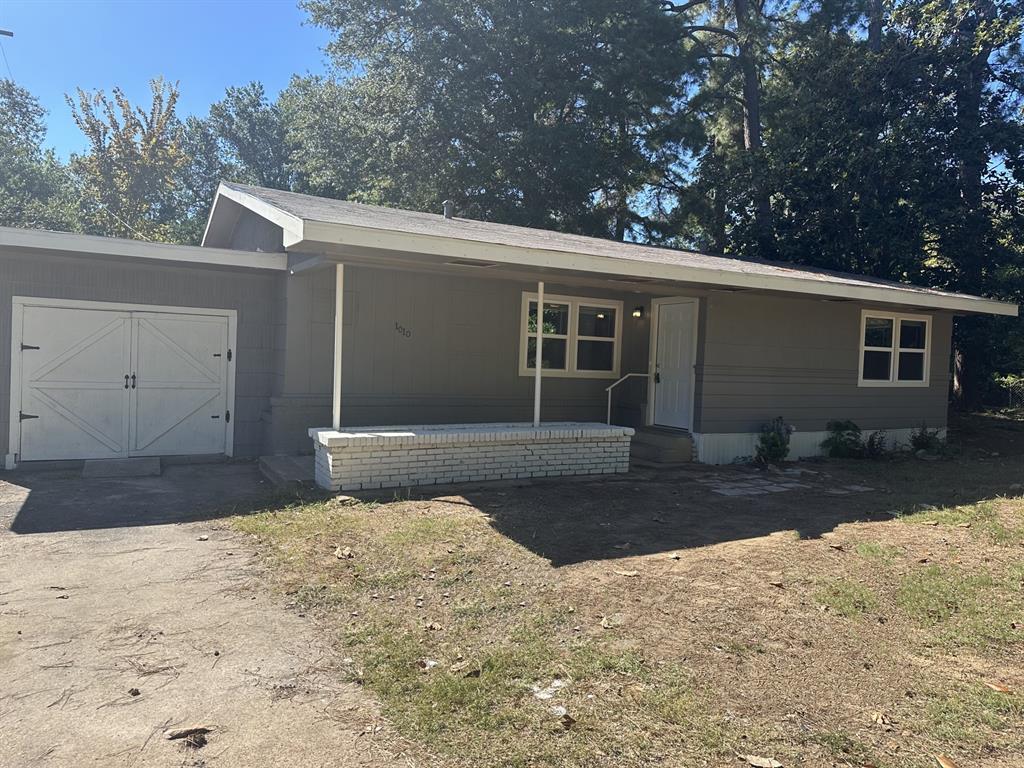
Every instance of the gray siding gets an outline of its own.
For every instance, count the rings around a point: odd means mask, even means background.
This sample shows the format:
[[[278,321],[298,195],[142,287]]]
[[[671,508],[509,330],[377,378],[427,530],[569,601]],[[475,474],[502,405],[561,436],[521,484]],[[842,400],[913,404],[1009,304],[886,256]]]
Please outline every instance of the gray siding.
[[[346,278],[342,421],[349,426],[414,423],[449,423],[528,420],[532,417],[533,377],[518,375],[521,292],[535,290],[536,285],[479,277],[446,276],[348,266]],[[334,288],[332,271],[293,275],[283,290],[281,321],[276,334],[279,370],[275,380],[272,423],[266,448],[277,453],[310,448],[303,428],[330,424]],[[544,378],[542,417],[547,420],[605,421],[607,379]],[[547,285],[548,293],[623,299],[624,303],[622,372],[647,370],[648,313],[640,320],[630,317],[632,306],[648,303],[648,297],[560,285]],[[618,396],[616,418],[636,421],[640,411],[643,384]]]
[[[30,254],[1,251],[0,256],[0,435],[6,451],[9,423],[12,296],[22,296],[237,310],[236,391],[234,418],[235,456],[258,456],[261,444],[261,415],[268,406],[274,365],[273,339],[276,285],[284,282],[284,274],[188,265],[114,261],[36,252]]]
[[[709,295],[702,316],[703,362],[698,368],[698,403],[696,431],[706,433],[754,432],[774,416],[782,416],[799,430],[820,431],[831,419],[852,419],[864,430],[918,427],[923,423],[933,428],[946,426],[949,379],[949,358],[952,321],[950,314],[915,312],[933,317],[930,381],[928,388],[858,387],[860,319],[864,305],[735,293]]]

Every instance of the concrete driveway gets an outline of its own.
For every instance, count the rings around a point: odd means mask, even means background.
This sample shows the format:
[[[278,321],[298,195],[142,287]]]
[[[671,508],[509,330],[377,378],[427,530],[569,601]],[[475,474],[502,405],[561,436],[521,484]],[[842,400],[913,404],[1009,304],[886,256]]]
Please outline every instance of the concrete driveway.
[[[0,764],[20,768],[30,766],[378,766],[421,764],[395,752],[372,698],[355,685],[344,683],[343,660],[336,657],[307,621],[261,587],[260,570],[243,540],[217,524],[218,516],[255,507],[268,493],[254,466],[245,463],[169,467],[161,477],[110,480],[82,479],[77,472],[0,473]],[[166,728],[193,725],[212,726],[206,745],[196,748],[164,738]]]

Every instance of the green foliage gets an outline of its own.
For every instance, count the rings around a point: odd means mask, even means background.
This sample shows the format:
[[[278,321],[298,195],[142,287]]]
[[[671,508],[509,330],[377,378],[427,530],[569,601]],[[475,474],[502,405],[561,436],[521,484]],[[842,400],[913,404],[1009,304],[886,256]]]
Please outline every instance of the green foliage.
[[[772,463],[777,463],[785,460],[789,453],[790,447],[790,437],[795,430],[792,426],[785,423],[782,417],[777,417],[769,423],[762,426],[756,449],[756,459],[761,462]]]
[[[0,194],[0,226],[64,230],[77,228],[77,213],[71,186],[58,159],[52,151],[44,150],[42,144],[45,137],[45,112],[36,98],[10,80],[0,78]]]
[[[821,443],[821,447],[826,450],[828,456],[834,458],[858,458],[865,455],[865,448],[860,427],[851,420],[832,420],[827,423],[828,437]]]
[[[869,458],[880,458],[887,453],[887,437],[885,431],[879,430],[871,433],[868,437],[864,444],[864,454]]]
[[[87,232],[129,238],[143,238],[158,241],[174,241],[179,218],[179,209],[176,198],[178,176],[189,162],[183,151],[174,109],[180,93],[177,86],[158,78],[151,82],[152,102],[147,109],[133,106],[120,88],[114,88],[110,98],[100,91],[91,94],[79,89],[75,100],[66,97],[76,123],[85,135],[88,145],[87,153],[71,156],[70,169],[78,180],[83,200],[83,225]]]
[[[931,453],[935,453],[942,450],[944,444],[937,430],[929,430],[925,424],[923,424],[910,435],[910,444],[914,450],[922,450]]]
[[[619,238],[641,221],[647,206],[639,196],[678,157],[672,146],[681,128],[680,97],[687,60],[680,56],[681,24],[652,4],[620,0],[569,0],[559,3],[509,3],[504,0],[442,0],[430,3],[392,3],[385,11],[372,0],[306,0],[312,21],[335,34],[327,50],[341,71],[359,70],[343,79],[307,78],[296,80],[284,98],[301,186],[309,191],[437,212],[442,199],[452,198],[463,216]]]

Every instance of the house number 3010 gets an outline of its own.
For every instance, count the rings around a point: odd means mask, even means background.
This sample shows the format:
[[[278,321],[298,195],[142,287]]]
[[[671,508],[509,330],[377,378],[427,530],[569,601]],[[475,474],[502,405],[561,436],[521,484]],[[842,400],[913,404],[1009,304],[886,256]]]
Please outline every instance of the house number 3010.
[[[412,334],[411,330],[406,328],[398,322],[395,322],[395,329],[397,333],[406,338],[411,338]]]

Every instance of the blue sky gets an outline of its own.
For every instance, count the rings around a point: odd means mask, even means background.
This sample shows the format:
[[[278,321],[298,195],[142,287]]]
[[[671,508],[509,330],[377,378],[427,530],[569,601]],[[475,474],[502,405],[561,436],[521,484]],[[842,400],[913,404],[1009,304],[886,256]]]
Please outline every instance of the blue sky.
[[[14,81],[34,94],[48,111],[48,142],[63,157],[85,146],[63,97],[78,87],[108,90],[120,85],[134,103],[149,104],[149,79],[159,75],[180,84],[179,116],[206,115],[209,104],[221,98],[226,87],[260,79],[273,96],[287,85],[292,74],[325,72],[326,64],[322,49],[330,35],[323,30],[303,24],[307,15],[291,0],[0,0],[0,28],[14,31],[15,38],[0,37]],[[0,77],[10,76],[0,57]]]

